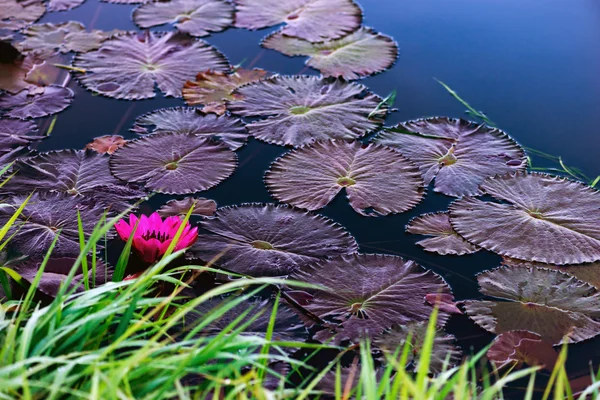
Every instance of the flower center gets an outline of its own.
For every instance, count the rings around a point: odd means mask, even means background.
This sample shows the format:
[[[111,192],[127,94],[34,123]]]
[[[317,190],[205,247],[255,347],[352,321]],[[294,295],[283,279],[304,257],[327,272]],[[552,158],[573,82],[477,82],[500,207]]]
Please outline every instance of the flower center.
[[[274,249],[273,245],[268,242],[264,241],[257,240],[250,243],[253,248],[264,250],[272,250]]]
[[[296,115],[302,115],[307,113],[311,110],[309,107],[303,106],[295,106],[290,108],[290,113]]]
[[[355,180],[349,177],[341,177],[337,179],[337,184],[344,187],[348,187],[353,185],[357,182]]]
[[[159,240],[160,242],[164,242],[170,239],[171,239],[171,237],[168,233],[153,231],[147,231],[142,235],[142,239],[147,240],[154,238],[155,239]]]

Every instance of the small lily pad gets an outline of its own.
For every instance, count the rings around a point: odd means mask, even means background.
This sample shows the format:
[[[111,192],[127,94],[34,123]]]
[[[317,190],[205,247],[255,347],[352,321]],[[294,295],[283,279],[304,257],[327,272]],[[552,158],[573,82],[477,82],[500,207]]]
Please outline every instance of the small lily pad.
[[[29,144],[34,141],[46,139],[46,136],[36,135],[38,132],[38,128],[35,122],[0,118],[0,150],[30,145]]]
[[[510,365],[519,367],[525,364],[532,366],[542,366],[547,370],[552,371],[558,359],[558,355],[550,343],[543,341],[540,335],[527,331],[521,330],[517,330],[500,334],[495,338],[486,354],[488,359],[496,364],[497,368],[500,369]]]
[[[122,136],[118,135],[106,135],[104,136],[95,138],[92,142],[88,143],[85,147],[85,149],[89,149],[94,151],[100,154],[112,154],[118,149],[124,146],[127,142]]]
[[[190,208],[194,207],[191,215],[207,217],[215,215],[217,207],[216,201],[203,198],[197,198],[187,197],[181,200],[170,200],[157,211],[160,215],[160,216],[164,218],[177,215],[182,216],[186,215]]]
[[[71,10],[83,4],[86,0],[49,0],[47,4],[48,11],[51,11],[55,12],[60,11],[66,11]]]
[[[67,108],[73,100],[74,93],[68,88],[53,85],[46,87],[42,93],[31,93],[27,89],[15,94],[6,93],[0,96],[0,109],[4,109],[4,115],[11,118],[27,119],[28,118],[38,118],[57,113]]]
[[[416,242],[427,251],[434,252],[442,255],[446,255],[450,254],[457,255],[471,254],[479,250],[479,248],[465,240],[455,232],[451,225],[448,212],[438,212],[425,214],[414,218],[410,220],[406,228],[407,233],[431,236],[432,237]]]
[[[42,1],[36,0],[0,0],[0,29],[15,30],[19,30],[31,24],[43,16],[46,11],[46,8]]]

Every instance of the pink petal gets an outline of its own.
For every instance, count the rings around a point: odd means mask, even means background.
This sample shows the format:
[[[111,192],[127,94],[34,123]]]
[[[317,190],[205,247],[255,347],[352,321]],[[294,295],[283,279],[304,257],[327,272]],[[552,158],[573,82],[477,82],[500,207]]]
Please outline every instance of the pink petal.
[[[168,248],[172,241],[172,239],[169,239],[164,242],[162,242],[159,253],[160,255],[161,256],[165,254]],[[176,248],[173,250],[177,250]]]
[[[154,238],[147,240],[145,240],[140,237],[135,237],[133,244],[134,248],[143,260],[148,263],[154,263],[158,258],[160,250],[161,242]]]
[[[196,227],[191,230],[184,236],[182,235],[176,246],[175,250],[178,250],[189,247],[197,240],[198,234],[198,228]]]
[[[114,226],[119,236],[122,240],[127,241],[130,235],[131,235],[132,227],[124,220],[119,220]]]

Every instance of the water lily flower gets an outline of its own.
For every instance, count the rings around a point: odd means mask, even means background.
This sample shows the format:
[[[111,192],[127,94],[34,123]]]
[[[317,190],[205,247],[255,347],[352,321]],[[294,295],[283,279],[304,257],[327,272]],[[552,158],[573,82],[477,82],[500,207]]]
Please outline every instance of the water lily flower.
[[[168,217],[163,221],[159,214],[155,212],[149,216],[142,215],[139,219],[134,214],[130,214],[128,223],[125,219],[118,221],[115,225],[115,229],[122,240],[127,241],[135,228],[137,222],[137,228],[134,234],[132,246],[142,259],[148,263],[154,263],[165,253],[175,236],[183,221],[177,216]],[[190,247],[198,238],[197,227],[193,228],[187,223],[174,249],[175,251]]]

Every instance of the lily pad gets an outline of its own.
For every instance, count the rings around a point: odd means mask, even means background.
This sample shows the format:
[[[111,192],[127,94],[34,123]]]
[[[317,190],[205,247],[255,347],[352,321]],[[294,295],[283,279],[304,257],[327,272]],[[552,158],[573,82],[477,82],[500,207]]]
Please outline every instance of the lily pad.
[[[213,114],[205,114],[195,108],[181,107],[160,109],[143,115],[136,119],[135,124],[131,130],[139,134],[158,133],[169,133],[190,134],[220,140],[233,150],[237,150],[245,144],[249,135],[243,122],[239,119],[225,115],[221,116],[217,116]]]
[[[153,0],[102,0],[100,1],[105,2],[117,4],[143,4]]]
[[[227,109],[226,105],[226,101],[234,101],[242,97],[238,94],[233,94],[234,90],[244,85],[258,81],[265,78],[270,74],[267,71],[260,69],[247,70],[242,68],[238,68],[230,72],[223,72],[207,71],[198,73],[194,81],[187,81],[184,85],[182,92],[184,100],[191,106],[204,105],[203,112],[211,112],[220,115],[224,114]]]
[[[422,247],[427,251],[437,253],[441,255],[446,255],[450,254],[457,255],[471,254],[479,250],[479,248],[465,240],[455,232],[451,225],[448,212],[438,212],[425,214],[414,218],[408,223],[406,229],[407,233],[431,236],[432,237],[420,241],[416,243]]]
[[[23,146],[28,146],[31,142],[44,139],[48,136],[35,135],[38,133],[38,128],[35,122],[0,118],[0,150],[1,150]]]
[[[28,74],[40,60],[38,60],[35,56],[29,55],[24,57],[20,55],[15,59],[9,62],[4,62],[0,63],[0,89],[10,93],[15,94],[26,89],[35,89],[37,86],[31,83],[26,80]]]
[[[216,201],[203,198],[197,198],[187,197],[181,200],[170,200],[157,211],[160,216],[164,218],[177,215],[180,216],[186,215],[190,208],[194,207],[191,215],[207,217],[215,215],[217,207]]]
[[[526,158],[523,149],[506,134],[500,130],[460,119],[452,119],[444,117],[430,118],[405,122],[378,135],[373,142],[396,148],[419,167],[427,185],[435,178],[434,191],[456,197],[482,194],[478,187],[488,176],[526,170]]]
[[[268,118],[252,122],[246,126],[252,135],[263,141],[280,145],[302,146],[318,140],[337,139],[357,139],[377,129],[382,123],[387,111],[385,106],[377,108],[382,99],[369,92],[365,86],[341,81],[310,76],[291,77],[287,76],[276,76],[256,83],[244,86],[234,92],[234,96],[240,96],[240,100],[228,104],[230,112],[247,117],[263,117]]]
[[[536,267],[553,269],[573,276],[582,281],[590,284],[599,290],[600,290],[600,262],[582,264],[578,265],[571,265],[562,267],[555,265],[537,262],[529,262],[516,259],[512,259],[508,257],[504,257],[502,261],[503,265],[511,267]]]
[[[487,358],[495,363],[498,369],[500,369],[510,365],[520,367],[524,364],[532,366],[542,366],[547,370],[552,371],[558,359],[558,355],[550,343],[543,341],[540,335],[528,331],[520,330],[500,334],[494,340],[491,346],[487,352]]]
[[[481,185],[482,190],[498,201],[486,201],[474,198],[463,198],[450,205],[450,217],[452,225],[456,232],[470,242],[501,255],[528,261],[533,261],[560,265],[569,264],[578,264],[600,260],[600,192],[580,182],[540,173],[518,173],[490,178]]]
[[[176,27],[178,31],[198,37],[205,36],[213,32],[222,31],[233,23],[234,7],[229,1],[221,0],[174,0],[167,2],[149,2],[142,5],[133,11],[133,20],[140,28],[147,28],[167,24],[172,24]]]
[[[89,149],[94,151],[100,154],[112,154],[118,149],[124,146],[128,142],[122,136],[118,135],[106,135],[104,136],[95,138],[92,142],[88,143],[85,147],[85,149]]]
[[[47,4],[48,11],[54,11],[52,12],[63,11],[67,11],[75,8],[83,4],[86,0],[49,0]]]
[[[104,42],[100,49],[75,56],[74,67],[87,71],[78,78],[82,85],[93,92],[110,97],[122,99],[142,99],[155,97],[155,85],[167,96],[180,97],[183,84],[194,77],[197,71],[211,69],[218,71],[229,70],[229,64],[223,55],[207,43],[184,34],[172,32],[146,32],[142,34],[130,33],[119,35]]]
[[[341,324],[337,330],[336,341],[350,340],[356,341],[367,336],[373,338],[396,325],[404,325],[429,319],[432,307],[423,300],[428,293],[450,294],[450,288],[440,276],[425,270],[413,261],[390,255],[368,254],[353,254],[339,257],[306,267],[300,269],[291,276],[292,279],[326,287],[328,289],[312,291],[315,295],[304,307],[321,319],[337,321]],[[449,315],[440,310],[438,324],[443,327]]]
[[[31,24],[43,16],[46,11],[46,8],[42,2],[38,0],[0,0],[0,29],[15,30],[21,29]]]
[[[600,331],[600,292],[592,286],[573,277],[558,271],[540,268],[510,267],[503,267],[482,273],[477,276],[482,294],[502,299],[506,301],[487,301],[481,300],[464,301],[465,309],[470,318],[483,328],[493,333],[498,334],[515,330],[526,330],[540,335],[542,339],[553,344],[578,342],[596,336]]]
[[[232,272],[254,276],[282,276],[325,258],[356,252],[358,248],[355,240],[343,227],[324,217],[281,205],[245,204],[241,206],[220,208],[214,218],[203,220],[200,225],[208,234],[200,234],[197,240],[188,253],[207,262],[212,261],[217,265]]]
[[[355,2],[351,0],[296,0],[292,1],[270,0],[236,0],[236,13],[235,26],[254,30],[286,23],[281,31],[286,35],[300,38],[315,42],[339,38],[358,29],[362,21],[362,12]]]
[[[398,152],[383,146],[372,144],[364,147],[360,142],[326,141],[291,151],[275,161],[266,175],[265,180],[268,188],[274,197],[280,201],[305,209],[314,210],[325,207],[340,191],[345,190],[351,205],[354,210],[362,215],[369,216],[384,215],[403,212],[412,208],[422,200],[425,190],[418,169]]]
[[[118,150],[111,156],[110,163],[111,172],[119,179],[129,182],[142,182],[148,190],[169,194],[186,194],[206,190],[216,185],[230,176],[236,168],[237,162],[237,155],[223,144],[196,135],[173,133],[157,133],[146,137],[128,142],[124,147]]]
[[[316,43],[287,35],[282,32],[273,33],[263,40],[262,47],[278,51],[289,56],[308,56],[306,65],[320,71],[323,76],[341,77],[347,80],[353,80],[381,72],[392,66],[398,56],[398,46],[391,37],[375,32],[369,28],[363,28],[339,39]]]
[[[59,86],[52,85],[45,88],[42,93],[31,94],[28,90],[24,90],[14,95],[7,93],[0,96],[0,108],[5,110],[4,114],[6,117],[23,119],[32,118],[37,118],[57,113],[64,110],[69,106],[73,99],[74,94],[71,89]]]
[[[33,258],[39,258],[45,256],[51,244],[58,234],[57,242],[52,253],[53,257],[77,257],[80,252],[80,247],[77,212],[79,211],[86,240],[104,214],[104,209],[100,207],[94,207],[80,198],[57,193],[34,193],[16,222],[8,232],[8,237],[12,236],[9,246],[23,254]],[[4,200],[0,206],[0,224],[4,225],[13,215],[16,210],[26,199],[27,195],[16,195]],[[108,232],[108,238],[112,238],[112,233]],[[96,247],[102,248],[100,241]]]

